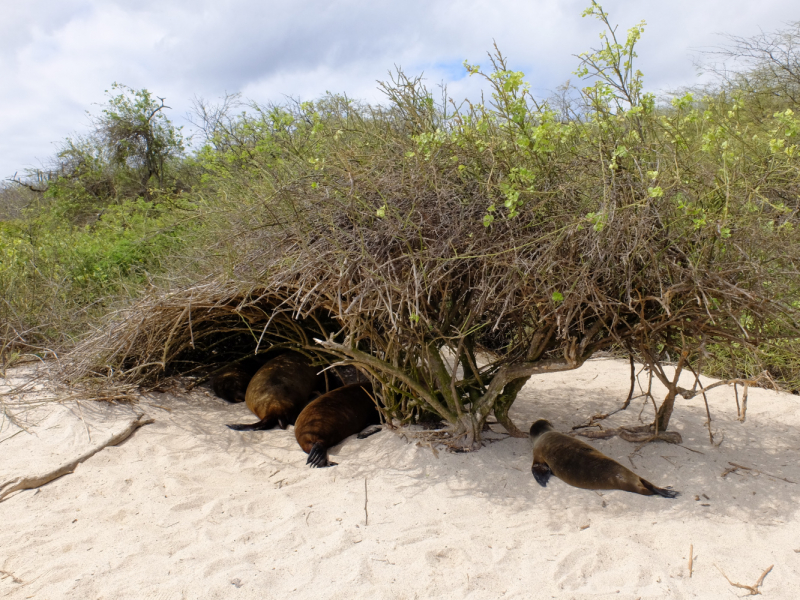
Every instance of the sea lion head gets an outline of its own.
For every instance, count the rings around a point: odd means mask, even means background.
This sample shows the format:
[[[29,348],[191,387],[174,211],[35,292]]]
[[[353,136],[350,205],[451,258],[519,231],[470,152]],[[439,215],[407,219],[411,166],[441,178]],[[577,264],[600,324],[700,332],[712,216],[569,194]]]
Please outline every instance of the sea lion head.
[[[530,429],[530,437],[535,440],[538,436],[549,431],[553,430],[552,424],[548,421],[544,419],[540,419],[533,423]]]

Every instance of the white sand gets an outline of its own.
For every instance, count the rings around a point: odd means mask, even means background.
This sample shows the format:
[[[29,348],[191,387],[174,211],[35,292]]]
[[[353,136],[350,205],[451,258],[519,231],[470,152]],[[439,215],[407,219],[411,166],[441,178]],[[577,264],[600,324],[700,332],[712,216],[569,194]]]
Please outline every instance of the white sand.
[[[472,454],[438,452],[386,430],[365,440],[348,439],[331,453],[338,467],[318,470],[308,468],[291,430],[241,433],[224,428],[225,423],[253,421],[244,405],[230,406],[201,390],[183,398],[157,394],[136,407],[156,419],[121,444],[96,453],[73,472],[40,488],[15,493],[0,504],[0,595],[12,598],[345,598],[731,598],[748,594],[725,581],[720,569],[734,582],[752,586],[767,567],[775,565],[759,589],[768,598],[800,598],[800,486],[775,477],[800,483],[800,397],[751,389],[746,423],[738,423],[732,387],[721,387],[709,394],[719,448],[709,444],[702,398],[678,402],[671,428],[682,433],[686,448],[662,443],[648,444],[634,454],[635,446],[617,438],[590,442],[659,486],[671,485],[683,493],[676,501],[616,491],[600,493],[572,488],[555,478],[543,489],[532,479],[530,441],[503,437]],[[511,411],[520,429],[543,416],[564,432],[593,414],[615,409],[628,393],[629,369],[624,361],[593,360],[578,371],[539,377],[529,383]],[[31,436],[4,422],[0,432],[0,462],[19,468],[20,455],[37,465],[54,420],[46,418]],[[85,402],[83,418],[62,419],[74,439],[87,438],[86,426],[99,438],[111,417],[101,410],[87,417]],[[637,399],[629,409],[604,422],[605,427],[635,423],[643,402]],[[731,462],[751,468],[721,476]],[[689,576],[690,544],[694,549],[693,574]],[[62,447],[72,443],[56,428]],[[645,408],[642,420],[652,420],[652,407]]]

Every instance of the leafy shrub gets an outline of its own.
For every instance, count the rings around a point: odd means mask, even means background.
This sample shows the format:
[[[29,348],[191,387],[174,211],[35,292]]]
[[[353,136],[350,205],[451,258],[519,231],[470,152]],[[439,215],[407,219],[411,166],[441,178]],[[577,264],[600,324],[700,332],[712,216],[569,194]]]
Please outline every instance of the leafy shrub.
[[[148,283],[152,274],[163,271],[165,257],[180,248],[188,225],[178,223],[175,206],[155,205],[138,198],[108,207],[92,225],[74,225],[63,217],[64,205],[56,203],[29,218],[0,222],[0,319],[8,329],[3,334],[26,344],[60,348],[74,336],[83,332],[91,322],[124,297],[135,294]]]
[[[679,356],[677,370],[697,367],[698,349],[734,347],[797,334],[798,250],[798,120],[790,109],[756,117],[746,98],[726,89],[697,98],[691,92],[663,103],[643,91],[643,75],[634,68],[635,47],[644,26],[636,25],[621,42],[601,8],[595,3],[586,11],[608,26],[600,48],[581,56],[580,74],[592,79],[575,99],[558,104],[533,98],[522,74],[511,70],[499,51],[491,55],[491,70],[465,65],[471,75],[485,78],[492,92],[489,103],[456,105],[436,99],[420,80],[400,73],[382,86],[389,104],[374,107],[333,95],[316,102],[251,108],[249,113],[213,119],[207,147],[195,159],[206,174],[196,202],[206,225],[205,255],[199,252],[197,272],[216,274],[218,283],[167,291],[172,311],[149,312],[160,296],[148,297],[108,331],[81,347],[104,366],[139,364],[133,375],[140,380],[157,377],[195,341],[188,319],[199,304],[208,323],[215,311],[240,315],[256,341],[278,329],[300,347],[324,351],[361,367],[381,383],[387,417],[407,421],[431,411],[450,423],[465,448],[479,445],[481,428],[492,411],[511,433],[520,434],[507,411],[530,374],[577,368],[596,351],[613,346],[626,348],[644,359],[669,390],[650,432],[657,436],[667,428],[676,395],[692,396],[663,371],[661,355]],[[321,345],[312,346],[287,323],[272,320],[275,313],[304,317],[329,316],[336,325],[316,327]]]

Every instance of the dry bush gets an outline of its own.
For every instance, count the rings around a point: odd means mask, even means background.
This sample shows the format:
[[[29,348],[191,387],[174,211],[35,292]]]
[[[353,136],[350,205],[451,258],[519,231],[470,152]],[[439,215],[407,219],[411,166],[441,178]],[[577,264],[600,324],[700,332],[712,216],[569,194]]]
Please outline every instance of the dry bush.
[[[798,241],[798,154],[774,143],[775,131],[786,132],[797,123],[787,115],[761,125],[747,121],[726,96],[695,101],[689,95],[663,106],[641,91],[641,74],[621,65],[642,32],[635,27],[624,44],[609,36],[606,46],[582,59],[597,83],[583,90],[579,103],[558,111],[530,96],[520,73],[510,71],[500,53],[492,54],[493,70],[485,76],[492,89],[492,102],[457,107],[436,101],[420,80],[398,75],[384,86],[389,106],[365,106],[337,96],[319,102],[262,108],[236,119],[218,119],[203,158],[211,183],[201,196],[211,237],[191,267],[214,283],[186,286],[151,298],[127,312],[112,328],[82,345],[75,356],[91,357],[71,373],[76,377],[98,368],[141,381],[164,374],[198,337],[198,321],[204,321],[209,336],[229,316],[252,337],[319,352],[358,366],[380,383],[387,419],[405,422],[431,411],[449,423],[463,448],[478,447],[482,427],[491,412],[513,434],[522,435],[507,415],[519,389],[532,374],[577,368],[595,352],[615,345],[639,354],[669,389],[650,431],[657,436],[667,428],[676,396],[699,393],[680,388],[661,366],[665,352],[679,357],[677,374],[709,345],[756,344],[774,335],[797,336]],[[467,66],[478,77],[480,67]]]

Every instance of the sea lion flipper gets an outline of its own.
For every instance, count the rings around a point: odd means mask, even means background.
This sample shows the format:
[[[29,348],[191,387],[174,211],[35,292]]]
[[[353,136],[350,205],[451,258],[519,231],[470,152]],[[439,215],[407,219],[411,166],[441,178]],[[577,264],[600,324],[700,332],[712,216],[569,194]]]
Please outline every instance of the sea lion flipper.
[[[266,430],[273,429],[279,422],[273,418],[266,418],[256,423],[250,424],[229,424],[226,426],[233,430],[240,431],[247,431]]]
[[[295,437],[303,451],[308,453],[307,465],[314,467],[324,467],[333,465],[328,459],[328,448],[336,446],[348,438],[361,432],[367,433],[370,425],[379,424],[379,416],[375,401],[371,393],[371,384],[365,383],[346,386],[331,391],[312,401],[304,407],[294,422],[294,431]]]
[[[278,417],[277,422],[278,427],[279,427],[284,430],[286,430],[288,426],[288,423],[286,419],[282,417]]]
[[[327,448],[319,442],[315,442],[312,446],[309,452],[307,462],[306,464],[314,468],[319,468],[336,465],[335,464],[328,461]]]
[[[542,487],[546,487],[548,481],[552,473],[551,469],[549,467],[546,463],[534,463],[532,467],[532,473],[535,479]]]
[[[378,425],[371,425],[363,430],[357,435],[357,439],[364,439],[372,435],[381,431],[382,427]]]
[[[648,481],[642,478],[639,478],[643,486],[650,491],[655,495],[658,495],[663,497],[672,499],[680,495],[680,492],[671,489],[671,486],[667,486],[666,488],[659,488],[655,486]]]

